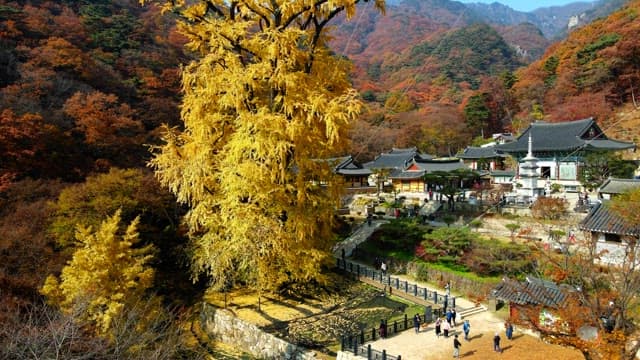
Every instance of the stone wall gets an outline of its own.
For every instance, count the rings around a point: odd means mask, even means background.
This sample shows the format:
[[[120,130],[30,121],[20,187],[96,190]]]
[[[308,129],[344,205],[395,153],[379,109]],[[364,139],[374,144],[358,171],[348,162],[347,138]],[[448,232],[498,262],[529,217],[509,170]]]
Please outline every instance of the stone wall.
[[[350,352],[340,351],[338,351],[337,355],[336,360],[361,360],[364,358],[359,356],[358,356]]]
[[[261,359],[275,359],[308,360],[316,359],[315,353],[290,343],[263,331],[255,325],[246,322],[232,315],[229,311],[217,308],[209,304],[204,303],[202,308],[201,315],[201,320],[204,330],[210,338],[235,346],[252,355]]]
[[[420,281],[425,281],[442,287],[449,282],[451,284],[453,292],[460,294],[464,297],[468,297],[472,301],[476,298],[488,298],[492,290],[498,283],[482,283],[458,276],[454,273],[451,273],[429,268],[421,264],[409,262],[406,269],[406,274]]]

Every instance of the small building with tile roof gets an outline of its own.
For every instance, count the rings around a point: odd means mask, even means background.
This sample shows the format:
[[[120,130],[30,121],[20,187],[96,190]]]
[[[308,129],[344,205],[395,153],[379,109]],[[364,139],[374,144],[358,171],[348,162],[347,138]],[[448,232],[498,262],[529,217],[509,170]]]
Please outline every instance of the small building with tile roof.
[[[371,171],[374,178],[379,170],[386,171],[386,179],[385,185],[392,185],[396,191],[403,192],[425,192],[424,183],[422,177],[425,173],[424,169],[415,165],[416,163],[433,160],[433,156],[419,153],[416,147],[409,148],[393,148],[389,152],[380,154],[372,161],[364,164],[363,166]],[[371,183],[375,183],[375,179],[371,179]]]
[[[609,178],[599,187],[598,192],[598,197],[602,199],[611,199],[619,195],[632,190],[636,189],[640,187],[640,179],[631,179]]]
[[[538,160],[538,173],[542,181],[550,180],[564,185],[566,190],[578,190],[579,183],[578,178],[579,172],[586,154],[593,151],[618,151],[630,149],[635,149],[635,144],[611,139],[608,138],[592,117],[575,121],[548,123],[550,122],[533,122],[515,141],[496,145],[496,151],[509,155],[516,159],[519,163],[527,156],[529,135],[531,137],[533,153]]]
[[[505,154],[497,151],[495,144],[490,146],[474,147],[473,146],[467,147],[455,156],[462,159],[469,168],[476,171],[485,170],[491,171],[498,170],[504,170],[504,161],[508,156]]]
[[[415,158],[408,163],[404,169],[394,169],[389,175],[395,190],[399,192],[427,192],[426,183],[424,179],[424,175],[430,173],[440,171],[448,172],[465,167],[462,161],[456,158],[443,158],[439,159],[431,158]]]
[[[344,156],[329,159],[327,160],[333,167],[333,172],[341,176],[345,184],[349,188],[354,188],[369,187],[368,177],[372,174],[371,170],[364,167],[354,160],[352,156]]]
[[[496,299],[504,302],[509,305],[509,314],[511,320],[529,320],[531,311],[535,309],[539,311],[539,317],[535,319],[540,327],[550,327],[563,326],[557,321],[559,320],[554,314],[555,310],[564,307],[568,298],[574,289],[567,285],[559,285],[553,282],[528,275],[524,281],[518,281],[514,279],[505,278],[493,289],[492,296]]]
[[[600,262],[613,265],[621,263],[624,259],[628,249],[629,239],[634,239],[636,243],[640,238],[640,226],[630,224],[609,208],[610,200],[602,200],[594,205],[586,217],[579,223],[578,228],[583,231],[589,234],[591,238],[595,243],[595,249],[596,253],[600,254]],[[640,263],[640,249],[636,248],[637,254],[636,258]]]

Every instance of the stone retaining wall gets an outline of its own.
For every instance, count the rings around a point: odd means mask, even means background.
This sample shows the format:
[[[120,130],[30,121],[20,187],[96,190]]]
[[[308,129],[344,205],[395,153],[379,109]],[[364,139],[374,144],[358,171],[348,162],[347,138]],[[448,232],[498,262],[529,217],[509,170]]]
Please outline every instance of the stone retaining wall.
[[[229,311],[217,308],[209,304],[204,303],[202,308],[201,319],[203,329],[209,337],[237,347],[250,354],[261,359],[275,359],[308,360],[316,359],[315,353],[295,345],[263,331],[255,325],[246,322],[232,315]]]
[[[406,268],[406,274],[420,281],[424,281],[444,287],[446,283],[450,282],[452,291],[465,297],[473,296],[469,300],[474,301],[473,297],[480,298],[487,298],[497,283],[482,283],[458,276],[453,273],[446,272],[429,268],[421,264],[409,262]]]
[[[364,358],[359,356],[358,356],[350,352],[340,351],[338,351],[337,355],[336,360],[361,360]]]

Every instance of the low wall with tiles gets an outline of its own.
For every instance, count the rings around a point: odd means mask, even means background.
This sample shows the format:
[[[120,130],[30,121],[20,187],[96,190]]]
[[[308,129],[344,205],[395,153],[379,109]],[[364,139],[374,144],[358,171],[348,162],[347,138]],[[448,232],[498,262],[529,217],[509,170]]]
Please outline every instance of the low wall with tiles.
[[[315,353],[281,339],[271,334],[265,332],[255,325],[244,321],[232,315],[229,311],[217,308],[209,304],[204,303],[200,314],[203,329],[209,337],[234,346],[252,355],[261,359],[311,360],[316,359]]]

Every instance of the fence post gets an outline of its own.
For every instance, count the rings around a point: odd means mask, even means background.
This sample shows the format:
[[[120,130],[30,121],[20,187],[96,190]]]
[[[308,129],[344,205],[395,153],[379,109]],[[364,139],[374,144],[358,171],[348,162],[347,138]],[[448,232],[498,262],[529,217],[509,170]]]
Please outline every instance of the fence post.
[[[358,343],[357,339],[354,339],[353,346],[353,352],[357,357],[358,353]]]
[[[397,334],[398,333],[397,326],[397,320],[394,320],[394,334]]]
[[[437,291],[434,291],[433,294],[433,298],[434,304],[438,304],[438,296]]]
[[[451,298],[452,302],[452,308],[454,308],[455,310],[456,304],[456,298],[454,297]]]
[[[372,359],[372,351],[371,344],[368,344],[367,347],[367,359],[370,360]]]
[[[425,322],[427,323],[431,322],[433,318],[432,313],[432,307],[430,306],[425,306],[425,314],[424,312],[425,318]]]
[[[346,338],[347,337],[343,336],[341,338],[341,351],[345,351],[346,349]]]
[[[401,360],[401,355],[398,355],[397,358],[397,360]]]
[[[397,278],[395,279],[396,285],[396,289],[399,289],[400,285],[399,284],[399,278]]]
[[[360,341],[363,345],[365,343],[364,336],[364,330],[361,330],[360,333]]]
[[[387,358],[386,354],[386,350],[382,350],[382,360],[386,360]]]
[[[444,296],[443,307],[445,314],[448,306],[448,295],[445,294]]]
[[[376,339],[376,329],[374,328],[372,328],[372,341],[375,341]]]
[[[350,262],[349,261],[350,273],[353,273],[353,264],[354,263]]]
[[[428,289],[426,288],[424,288],[424,300],[426,301],[428,297]]]
[[[418,286],[416,283],[414,286],[414,296],[417,297],[418,295]]]
[[[408,318],[406,312],[404,315],[404,326],[406,330],[408,327]]]

